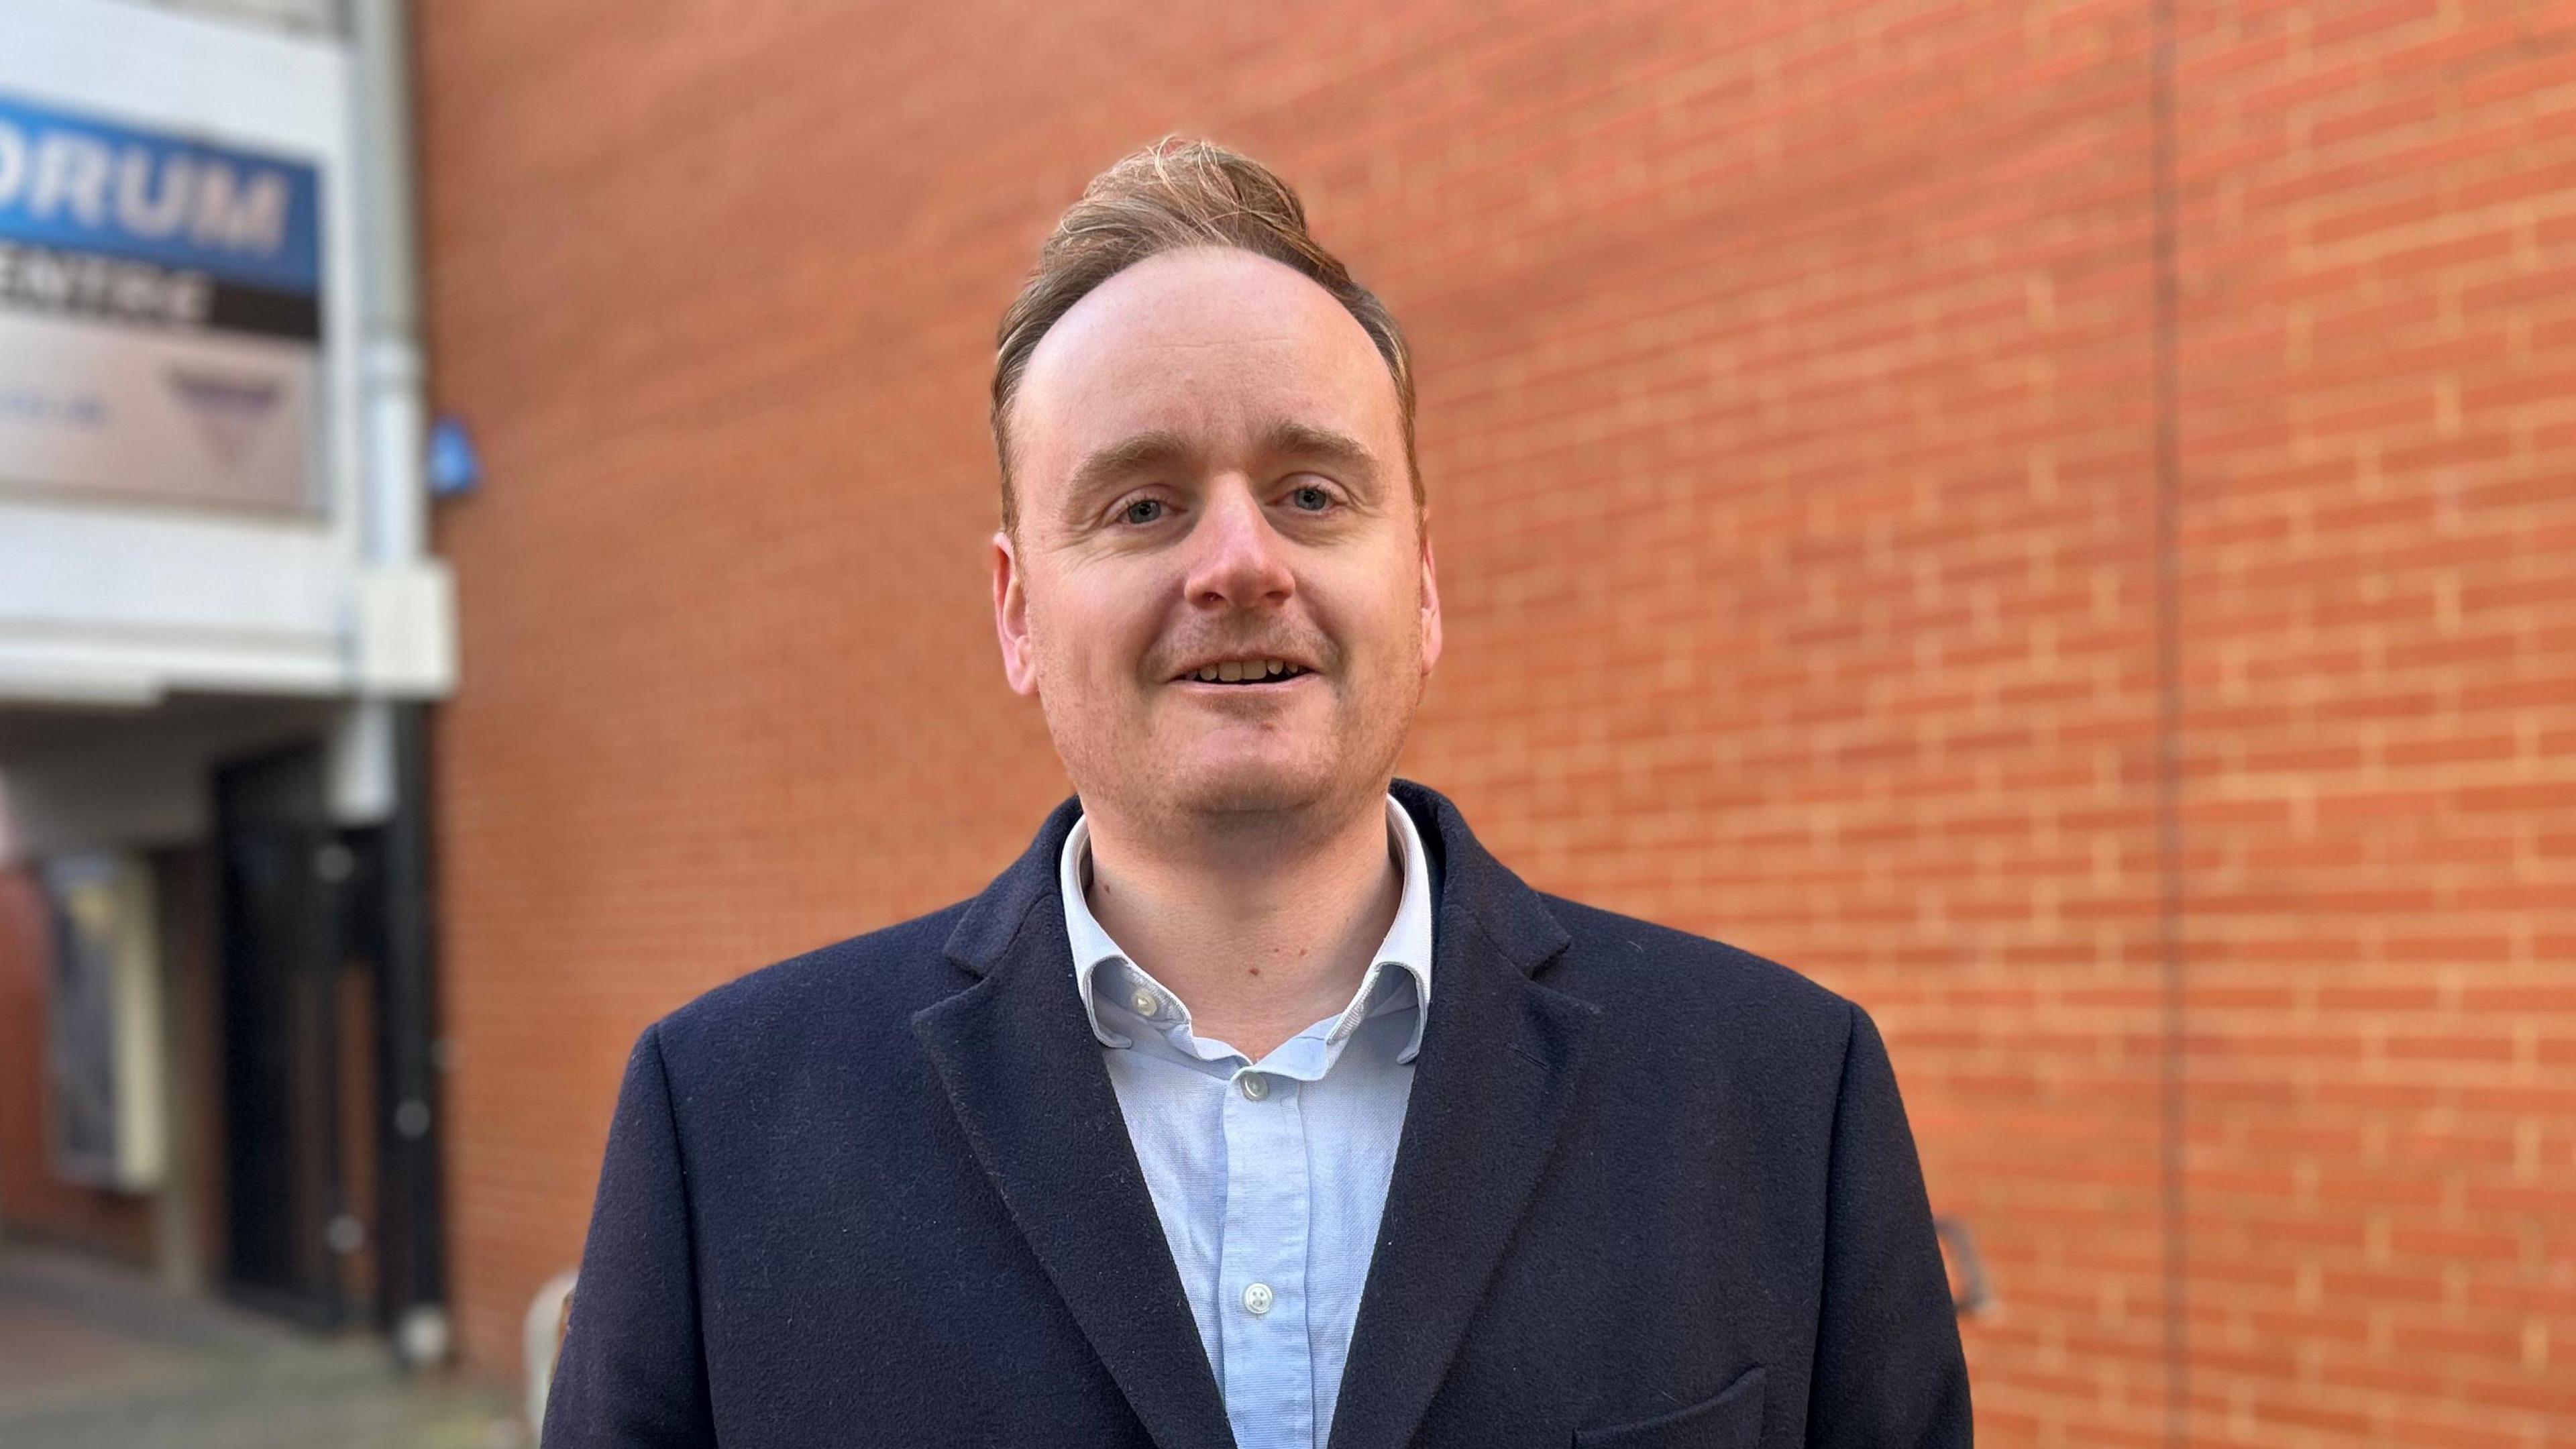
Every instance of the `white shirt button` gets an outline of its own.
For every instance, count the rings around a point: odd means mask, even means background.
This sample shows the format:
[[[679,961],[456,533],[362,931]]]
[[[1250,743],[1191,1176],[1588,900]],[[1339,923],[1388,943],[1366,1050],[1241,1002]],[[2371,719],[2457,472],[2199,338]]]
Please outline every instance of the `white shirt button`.
[[[1138,1015],[1148,1018],[1152,1018],[1158,1015],[1160,1010],[1160,1001],[1156,994],[1149,989],[1138,987],[1130,998],[1132,1007]]]
[[[1257,1316],[1264,1315],[1271,1309],[1275,1296],[1271,1287],[1265,1283],[1253,1282],[1246,1287],[1242,1296],[1242,1303],[1247,1311]]]
[[[1269,1092],[1269,1087],[1265,1075],[1247,1071],[1238,1078],[1242,1093],[1248,1100],[1259,1101],[1265,1099]]]

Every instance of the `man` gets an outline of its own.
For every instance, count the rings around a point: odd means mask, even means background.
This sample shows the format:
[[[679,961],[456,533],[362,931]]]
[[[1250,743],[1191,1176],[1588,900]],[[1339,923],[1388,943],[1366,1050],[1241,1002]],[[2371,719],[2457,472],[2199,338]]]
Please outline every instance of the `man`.
[[[1333,1449],[1968,1444],[1966,1372],[1913,1147],[1881,1040],[1858,1008],[1746,952],[1534,892],[1486,852],[1443,796],[1391,776],[1442,636],[1413,443],[1411,365],[1392,318],[1308,233],[1294,193],[1259,165],[1213,146],[1164,142],[1104,172],[1062,221],[1003,325],[992,412],[1005,491],[992,553],[996,626],[1010,686],[1037,698],[1077,795],[1053,812],[1024,856],[972,901],[774,966],[710,993],[644,1032],[623,1084],[544,1438],[552,1446],[1060,1445]]]

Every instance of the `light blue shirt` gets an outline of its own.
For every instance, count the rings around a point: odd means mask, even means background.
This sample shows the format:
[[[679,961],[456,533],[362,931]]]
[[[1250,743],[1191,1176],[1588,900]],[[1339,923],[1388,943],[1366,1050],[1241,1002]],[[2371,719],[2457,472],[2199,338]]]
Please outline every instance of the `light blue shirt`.
[[[1432,907],[1423,844],[1407,811],[1387,797],[1389,849],[1401,859],[1404,881],[1395,919],[1347,1008],[1285,1041],[1256,1064],[1224,1042],[1194,1036],[1187,1004],[1129,959],[1097,922],[1087,904],[1088,821],[1077,821],[1060,855],[1061,889],[1077,980],[1239,1449],[1325,1449],[1401,1131],[1431,987]]]

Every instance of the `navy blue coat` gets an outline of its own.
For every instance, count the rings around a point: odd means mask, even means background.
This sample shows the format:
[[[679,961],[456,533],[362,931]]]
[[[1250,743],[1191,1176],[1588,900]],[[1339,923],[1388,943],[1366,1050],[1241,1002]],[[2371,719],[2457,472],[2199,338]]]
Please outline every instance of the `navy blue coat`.
[[[1960,1343],[1913,1144],[1881,1039],[1860,1009],[1782,967],[1722,944],[1535,892],[1481,848],[1449,800],[1399,780],[1433,860],[1436,988],[1331,1438],[1332,1449],[1738,1449],[1802,1444],[1857,1449],[1970,1444],[1969,1397]],[[544,1432],[550,1449],[821,1449],[822,1445],[1227,1447],[1230,1428],[1105,1069],[1078,1002],[1058,894],[1057,855],[1080,807],[1066,801],[1013,866],[971,901],[777,964],[711,992],[644,1031],[624,1077]]]

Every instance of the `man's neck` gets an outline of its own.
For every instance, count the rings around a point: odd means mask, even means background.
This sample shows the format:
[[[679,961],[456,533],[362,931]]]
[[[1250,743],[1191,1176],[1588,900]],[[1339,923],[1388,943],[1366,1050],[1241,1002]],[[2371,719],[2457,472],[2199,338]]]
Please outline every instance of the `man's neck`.
[[[1391,925],[1401,900],[1403,871],[1391,853],[1383,792],[1346,817],[1291,836],[1273,836],[1274,848],[1251,847],[1240,837],[1192,841],[1187,833],[1131,829],[1113,813],[1089,812],[1091,865],[1085,899],[1104,930],[1189,1007],[1195,1036],[1222,1041],[1256,1061],[1301,1030],[1347,1006]]]

